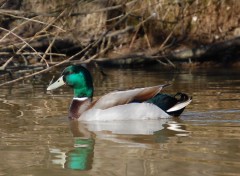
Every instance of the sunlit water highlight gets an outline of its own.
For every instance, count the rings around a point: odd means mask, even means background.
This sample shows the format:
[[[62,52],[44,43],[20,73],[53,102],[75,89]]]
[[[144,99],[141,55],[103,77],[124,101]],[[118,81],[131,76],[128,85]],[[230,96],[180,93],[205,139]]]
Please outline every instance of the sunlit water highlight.
[[[36,176],[45,175],[108,175],[130,176],[185,175],[193,176],[197,175],[222,176],[228,175],[235,176],[240,175],[240,80],[239,76],[240,71],[236,70],[187,71],[175,72],[162,71],[158,69],[146,70],[135,69],[131,70],[105,69],[109,77],[104,78],[94,70],[95,95],[100,95],[116,89],[121,90],[136,87],[149,86],[171,82],[172,86],[163,91],[174,94],[178,91],[183,91],[193,96],[193,101],[185,111],[180,118],[145,121],[117,122],[97,122],[81,123],[69,122],[67,118],[67,110],[72,97],[71,89],[65,88],[54,91],[52,95],[46,92],[46,87],[50,79],[43,78],[34,85],[27,83],[1,88],[0,101],[0,130],[1,136],[0,149],[0,175],[32,175]]]

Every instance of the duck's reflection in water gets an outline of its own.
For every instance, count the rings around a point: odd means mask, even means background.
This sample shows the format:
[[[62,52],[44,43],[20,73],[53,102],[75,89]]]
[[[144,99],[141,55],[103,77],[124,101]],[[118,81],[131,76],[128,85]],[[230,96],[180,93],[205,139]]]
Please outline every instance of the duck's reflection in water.
[[[160,120],[138,121],[118,121],[96,122],[90,122],[84,123],[76,121],[70,121],[70,128],[74,138],[74,148],[64,153],[58,149],[50,150],[51,153],[55,154],[55,159],[51,161],[56,164],[61,164],[63,168],[78,170],[91,170],[94,157],[94,151],[95,139],[97,138],[100,140],[109,140],[115,143],[125,144],[128,146],[146,147],[147,148],[151,147],[152,144],[162,143],[166,143],[169,138],[176,136],[188,136],[190,132],[186,130],[186,126],[178,119],[162,119]]]
[[[55,158],[51,161],[55,164],[61,165],[62,167],[63,168],[77,170],[90,170],[92,167],[93,158],[94,154],[95,134],[87,130],[87,128],[82,124],[77,121],[70,121],[70,128],[73,135],[74,141],[73,149],[72,149],[67,152],[63,152],[59,149],[50,149],[50,153],[55,154]]]
[[[166,122],[168,123],[163,124],[163,129],[159,130],[154,132],[155,140],[156,142],[160,143],[164,143],[168,142],[168,140],[172,137],[176,136],[183,137],[189,136],[190,132],[190,131],[187,130],[185,125],[183,124],[179,118],[174,118],[176,119]]]

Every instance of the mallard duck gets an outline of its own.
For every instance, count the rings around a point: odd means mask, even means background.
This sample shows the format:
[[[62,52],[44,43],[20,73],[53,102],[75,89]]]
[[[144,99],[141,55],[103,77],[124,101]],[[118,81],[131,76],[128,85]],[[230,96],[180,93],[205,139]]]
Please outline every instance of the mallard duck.
[[[73,88],[74,96],[69,109],[69,118],[74,120],[76,119],[86,121],[100,121],[123,120],[140,120],[153,119],[168,118],[172,116],[178,116],[182,113],[184,109],[193,99],[187,95],[183,93],[178,93],[173,96],[166,94],[159,93],[163,88],[169,86],[169,84],[159,85],[150,87],[138,88],[122,91],[116,91],[108,93],[100,97],[93,97],[94,90],[92,77],[89,71],[85,67],[78,65],[71,65],[64,69],[59,79],[52,84],[48,86],[47,90],[52,90],[57,88],[65,84]]]

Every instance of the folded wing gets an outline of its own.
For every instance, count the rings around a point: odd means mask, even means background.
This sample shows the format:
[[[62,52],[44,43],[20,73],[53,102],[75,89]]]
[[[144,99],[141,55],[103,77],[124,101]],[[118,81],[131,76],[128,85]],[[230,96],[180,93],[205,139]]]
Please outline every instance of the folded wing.
[[[147,100],[153,97],[161,91],[162,89],[163,88],[169,85],[170,84],[164,84],[166,85],[161,85],[150,87],[142,88],[138,88],[130,90],[124,91],[118,91],[109,93],[94,101],[92,105],[92,108],[101,109],[106,109],[114,106],[126,104],[132,102],[142,102]]]

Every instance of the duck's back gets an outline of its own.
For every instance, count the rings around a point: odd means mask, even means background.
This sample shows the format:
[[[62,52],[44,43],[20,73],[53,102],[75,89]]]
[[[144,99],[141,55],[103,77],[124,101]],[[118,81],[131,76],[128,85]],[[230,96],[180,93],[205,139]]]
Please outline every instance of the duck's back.
[[[111,92],[103,96],[96,100],[93,104],[93,108],[100,109],[105,109],[120,105],[128,104],[128,103],[136,101],[138,102],[142,102],[147,100],[153,97],[159,93],[163,87],[168,86],[166,85],[160,85],[156,86],[142,88],[138,88],[129,90],[122,91],[119,91]]]

